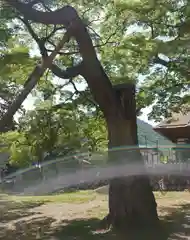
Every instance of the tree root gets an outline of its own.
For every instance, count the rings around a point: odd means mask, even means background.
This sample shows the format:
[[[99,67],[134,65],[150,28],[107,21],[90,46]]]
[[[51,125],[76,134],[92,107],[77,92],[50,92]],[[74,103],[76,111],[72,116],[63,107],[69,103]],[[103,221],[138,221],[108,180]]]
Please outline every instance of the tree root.
[[[103,218],[100,223],[101,230],[102,229],[110,229],[112,225],[111,217],[109,213],[108,215]]]

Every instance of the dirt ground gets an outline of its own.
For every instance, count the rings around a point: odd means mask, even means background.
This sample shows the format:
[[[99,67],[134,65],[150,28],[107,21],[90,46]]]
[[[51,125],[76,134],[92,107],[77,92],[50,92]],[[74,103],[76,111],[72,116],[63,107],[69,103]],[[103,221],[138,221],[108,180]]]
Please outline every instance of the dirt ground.
[[[16,201],[8,198],[0,198],[0,239],[7,240],[23,240],[42,239],[57,240],[66,239],[70,240],[95,239],[93,240],[102,239],[118,239],[118,236],[111,232],[103,231],[99,231],[99,220],[104,217],[108,211],[107,206],[107,195],[96,193],[93,198],[84,198],[84,200],[80,202],[53,201],[49,202],[47,196],[45,202],[37,200],[34,198],[29,201],[25,201],[22,199],[16,199]],[[178,240],[190,239],[190,193],[167,193],[166,195],[156,194],[158,206],[159,215],[164,225],[170,228],[170,232],[165,239]],[[76,200],[77,198],[77,192],[76,194]]]

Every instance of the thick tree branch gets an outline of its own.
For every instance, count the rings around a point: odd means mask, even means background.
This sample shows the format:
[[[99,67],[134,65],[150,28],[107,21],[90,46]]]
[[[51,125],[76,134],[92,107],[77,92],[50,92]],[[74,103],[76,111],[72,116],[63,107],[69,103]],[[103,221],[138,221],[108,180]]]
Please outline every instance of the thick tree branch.
[[[72,84],[73,87],[75,91],[73,95],[78,94],[83,95],[86,100],[90,102],[97,108],[97,103],[93,100],[89,98],[85,95],[83,91],[79,91],[76,86],[72,79],[73,78],[79,75],[83,76],[82,75],[84,67],[83,62],[81,62],[81,63],[75,66],[68,68],[65,70],[61,70],[58,66],[54,65],[52,65],[52,71],[57,77],[65,79],[71,79],[66,84],[68,85],[69,83]],[[61,103],[61,105],[59,106],[61,106],[65,103]]]
[[[39,0],[34,0],[28,3],[31,7],[32,7],[37,4],[42,2]]]
[[[72,24],[75,20],[80,19],[75,9],[72,7],[68,5],[63,7],[60,9],[50,12],[41,12],[32,8],[31,8],[30,4],[26,4],[21,2],[22,1],[17,0],[11,1],[13,0],[6,0],[6,1],[9,5],[13,7],[27,18],[35,22],[41,23],[46,25],[49,24],[57,25],[60,24],[60,25],[64,24],[67,29],[71,23]]]
[[[61,69],[57,65],[53,64],[49,67],[54,74],[58,77],[60,78],[67,79],[73,78],[77,76],[82,73],[83,64],[81,62],[79,65],[66,69],[66,71]],[[53,30],[47,38],[47,39],[39,39],[39,38],[32,28],[28,20],[21,18],[19,18],[25,25],[27,28],[29,32],[32,37],[36,42],[42,55],[42,57],[47,57],[48,55],[47,51],[45,47],[45,41],[51,36],[56,32],[56,29],[62,29],[60,28],[56,28],[56,25]],[[24,86],[28,83],[26,82]],[[54,51],[53,49],[52,52]],[[62,28],[63,30],[63,27]]]
[[[162,59],[157,56],[157,58],[156,56],[153,62],[156,64],[159,64],[165,67],[168,67],[170,63],[169,61],[166,61]]]
[[[70,35],[66,34],[64,36],[50,56],[47,57],[43,59],[42,63],[34,68],[33,72],[31,73],[29,77],[25,83],[25,86],[21,93],[16,97],[15,101],[9,106],[7,111],[1,119],[0,122],[0,132],[3,132],[4,130],[10,123],[13,118],[14,115],[21,106],[23,102],[35,86],[40,78],[42,77],[44,73],[52,64],[53,59],[56,57],[58,51],[62,48],[65,43],[69,41],[69,36]]]
[[[54,74],[58,77],[60,78],[67,79],[73,78],[79,75],[81,75],[81,77],[84,70],[84,67],[83,62],[78,65],[68,68],[65,70],[63,70],[56,65],[54,64],[52,64],[51,69]]]
[[[120,114],[120,110],[118,107],[118,101],[115,93],[110,82],[108,77],[102,67],[96,55],[96,53],[92,43],[92,41],[86,28],[79,16],[77,12],[74,8],[70,6],[66,6],[58,10],[50,12],[40,12],[30,7],[26,4],[22,3],[18,0],[6,0],[11,6],[15,8],[28,19],[39,23],[56,25],[60,24],[65,26],[70,35],[74,37],[78,44],[80,53],[83,59],[84,67],[84,73],[83,75],[87,82],[96,102],[98,103],[104,114],[108,116],[112,116]]]

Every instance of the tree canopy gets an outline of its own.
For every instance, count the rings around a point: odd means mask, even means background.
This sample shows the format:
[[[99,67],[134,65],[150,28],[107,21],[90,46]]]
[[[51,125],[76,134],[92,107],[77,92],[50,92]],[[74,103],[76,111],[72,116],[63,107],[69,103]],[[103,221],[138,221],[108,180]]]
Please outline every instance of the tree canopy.
[[[94,74],[95,79],[86,85],[83,61],[87,61],[89,65],[98,63],[90,60],[89,54],[97,54],[107,75],[113,84],[134,82],[137,86],[137,114],[140,115],[142,109],[148,106],[153,106],[149,117],[157,121],[170,115],[172,111],[188,111],[190,99],[189,90],[190,83],[189,76],[189,49],[188,45],[189,37],[189,11],[190,7],[188,1],[155,0],[129,1],[66,1],[59,0],[55,1],[32,0],[24,1],[11,1],[7,0],[1,5],[0,28],[0,48],[1,54],[0,67],[0,110],[1,118],[10,105],[23,90],[27,84],[28,77],[39,63],[44,61],[54,50],[65,33],[69,35],[66,19],[75,15],[74,8],[78,12],[92,40],[94,48],[83,51],[88,44],[84,45],[80,43],[80,39],[71,37],[58,52],[51,66],[29,92],[37,98],[39,102],[33,111],[25,112],[22,107],[17,108],[22,118],[17,122],[17,131],[12,135],[19,136],[22,143],[27,141],[27,133],[31,136],[29,145],[38,146],[48,150],[54,140],[56,147],[61,137],[65,142],[74,141],[69,138],[69,131],[78,139],[88,136],[92,148],[97,148],[96,141],[101,138],[105,142],[106,137],[99,134],[103,117],[99,110],[103,107],[105,101],[112,106],[112,101],[108,93],[103,96],[91,95],[92,89],[100,93],[101,87],[97,81],[99,73]],[[97,103],[97,98],[103,98],[102,105]],[[86,112],[90,112],[93,117],[86,116]],[[106,85],[110,87],[109,82],[104,81]],[[92,128],[97,132],[93,136]],[[73,115],[73,107],[77,113]],[[78,86],[84,86],[81,91]],[[52,17],[55,12],[56,20]],[[42,106],[40,111],[37,106]]]
[[[132,4],[129,0],[124,2],[120,1],[113,2],[99,1],[66,2],[77,10],[80,16],[85,23],[104,68],[113,83],[121,83],[129,81],[137,82],[138,86],[138,96],[137,96],[139,108],[154,104],[153,110],[149,117],[160,120],[160,117],[166,116],[174,110],[177,111],[181,105],[189,103],[188,55],[188,25],[189,21],[188,17],[189,5],[188,1],[160,1],[134,1]],[[65,26],[45,26],[41,24],[35,23],[23,18],[18,12],[11,12],[10,8],[3,7],[3,16],[11,23],[17,19],[15,28],[17,32],[17,42],[22,40],[22,46],[26,48],[23,54],[23,47],[19,53],[21,58],[17,57],[17,61],[21,60],[31,68],[26,70],[30,73],[32,66],[31,60],[35,65],[36,59],[28,58],[29,63],[22,58],[27,56],[28,45],[32,50],[43,40],[47,50],[51,52],[56,43],[65,30]],[[80,59],[79,50],[74,39],[66,44],[56,59],[55,63],[59,66],[67,68],[77,64]],[[47,12],[53,9],[61,9],[65,4],[61,1],[55,1],[51,3],[43,1],[27,1],[38,10],[46,9]],[[54,68],[53,73],[59,77],[64,77],[58,69]],[[4,41],[9,36],[4,31]],[[15,1],[15,6],[19,7],[19,1]],[[14,32],[12,27],[5,30]],[[23,77],[22,84],[24,80],[24,74],[22,74]],[[13,51],[18,52],[19,48]]]
[[[11,100],[11,104],[7,104],[7,99],[2,98],[5,110],[0,120],[0,131],[8,131],[15,114],[21,108],[24,101],[31,93],[35,93],[38,97],[42,106],[38,106],[31,112],[22,114],[16,131],[7,133],[10,139],[17,139],[11,146],[12,151],[12,159],[19,160],[25,155],[24,160],[30,154],[39,161],[43,160],[44,151],[51,153],[59,146],[65,144],[75,146],[75,150],[82,145],[80,138],[87,138],[93,151],[97,150],[98,142],[108,140],[108,158],[110,162],[114,161],[118,164],[124,161],[128,163],[138,163],[138,169],[144,173],[144,162],[139,150],[129,151],[129,147],[138,146],[137,123],[137,115],[141,114],[141,109],[147,106],[153,106],[150,116],[158,121],[170,115],[174,111],[187,111],[188,104],[190,99],[189,90],[188,58],[189,24],[189,1],[163,0],[157,0],[125,1],[121,0],[111,1],[76,1],[70,0],[66,2],[61,0],[54,1],[32,0],[4,0],[1,9],[5,24],[2,23],[3,34],[8,36],[3,38],[4,45],[1,49],[5,66],[1,68],[6,70],[1,77],[5,83],[4,89],[9,89],[8,82],[16,84],[18,92],[14,95],[12,91],[8,90]],[[149,226],[158,226],[159,220],[157,212],[157,206],[148,176],[143,174],[134,172],[132,176],[120,176],[110,180],[109,193],[109,212],[105,219],[107,227],[111,226],[119,230],[133,229],[137,230]],[[76,85],[77,82],[86,82],[83,92],[79,91]],[[64,87],[70,83],[75,90],[69,91]],[[18,32],[8,34],[10,28],[14,29],[15,24]],[[101,134],[106,132],[104,126],[107,126],[107,139]],[[61,84],[54,83],[58,77]],[[15,45],[9,46],[10,41]]]

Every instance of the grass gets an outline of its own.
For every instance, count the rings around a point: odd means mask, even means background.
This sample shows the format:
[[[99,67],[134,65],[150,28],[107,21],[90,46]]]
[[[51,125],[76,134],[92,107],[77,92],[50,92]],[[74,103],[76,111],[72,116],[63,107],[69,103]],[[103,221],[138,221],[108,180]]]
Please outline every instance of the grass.
[[[0,195],[0,240],[13,240],[17,239],[22,240],[44,239],[59,240],[65,239],[70,240],[97,240],[101,239],[110,240],[117,240],[132,239],[134,238],[119,235],[111,231],[98,230],[100,227],[100,221],[106,214],[108,210],[107,205],[107,196],[102,194],[98,194],[94,191],[80,191],[78,192],[61,194],[46,196],[16,196]],[[190,216],[190,193],[186,192],[169,192],[165,195],[161,195],[161,193],[155,193],[158,205],[158,210],[162,224],[167,231],[162,239],[166,240],[170,234],[170,240],[186,240],[190,234],[190,219],[188,219],[188,213]],[[157,233],[159,240],[161,240],[160,233]],[[137,239],[142,240],[142,238]]]
[[[39,202],[48,203],[84,203],[90,201],[91,201],[96,198],[96,193],[93,191],[77,191],[79,192],[74,192],[63,194],[65,193],[59,194],[50,195],[42,196],[21,196],[17,195],[17,196],[8,195],[4,194],[0,195],[0,198],[9,200],[16,202],[25,203],[35,203]]]

